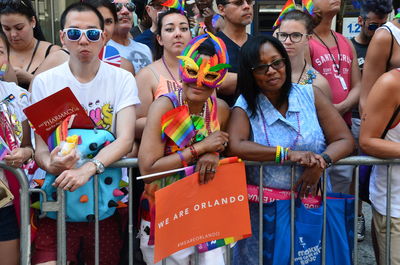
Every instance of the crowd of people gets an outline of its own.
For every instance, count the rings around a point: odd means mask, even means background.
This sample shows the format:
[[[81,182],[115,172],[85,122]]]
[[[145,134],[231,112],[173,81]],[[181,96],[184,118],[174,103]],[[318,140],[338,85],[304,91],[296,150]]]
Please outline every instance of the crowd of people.
[[[170,8],[161,0],[83,0],[68,6],[60,17],[60,46],[46,42],[30,0],[0,1],[0,94],[10,113],[13,132],[17,139],[10,140],[3,121],[0,136],[11,149],[3,159],[8,166],[19,168],[35,162],[38,168],[35,176],[49,174],[56,176],[53,186],[72,193],[88,183],[93,175],[102,174],[108,166],[124,157],[137,157],[139,162],[135,175],[145,175],[195,165],[202,186],[213,181],[221,156],[237,156],[244,160],[259,161],[294,162],[298,165],[295,176],[295,186],[291,187],[290,168],[285,166],[263,167],[263,186],[276,189],[298,191],[299,196],[317,195],[322,173],[328,169],[328,191],[352,194],[355,173],[354,166],[331,166],[337,161],[350,155],[365,154],[382,158],[399,158],[400,154],[396,147],[400,140],[399,124],[400,99],[396,92],[399,80],[400,18],[387,19],[393,8],[390,0],[362,0],[359,19],[360,34],[350,40],[332,29],[332,20],[340,12],[341,0],[313,0],[314,12],[295,10],[283,14],[272,35],[249,34],[246,29],[253,20],[255,0],[202,0],[188,1],[187,10]],[[115,134],[115,141],[106,144],[90,159],[75,167],[81,156],[75,149],[61,157],[59,147],[50,150],[47,141],[30,128],[24,109],[61,90],[68,86],[97,127]],[[130,194],[129,207],[133,208],[138,236],[134,246],[128,247],[120,210],[100,221],[100,265],[125,264],[126,251],[134,251],[137,264],[154,264],[154,232],[155,192],[161,188],[161,179],[169,185],[185,176],[179,173],[146,179],[145,183],[132,179],[135,188]],[[19,217],[18,182],[10,172],[0,169],[0,182],[14,195],[15,199],[0,207],[0,265],[19,265]],[[369,192],[373,215],[372,230],[377,264],[385,264],[387,170],[385,166],[374,166],[371,171]],[[93,227],[89,221],[67,223],[67,259],[70,264],[94,264]],[[45,218],[38,220],[33,247],[32,264],[56,264],[57,255],[56,220]],[[259,204],[249,203],[253,236],[237,242],[233,249],[233,264],[259,264]],[[400,264],[400,235],[399,231],[400,203],[397,193],[400,188],[399,166],[393,166],[391,186],[391,264]],[[199,254],[199,264],[224,264],[224,249],[219,248]],[[176,252],[166,259],[167,264],[193,264],[194,247]],[[247,167],[247,184],[257,185],[259,181],[259,168]],[[100,53],[106,49],[116,51],[121,57],[118,63],[110,64]],[[361,209],[358,213],[358,241],[365,238],[365,220]],[[134,12],[140,21],[134,26]]]

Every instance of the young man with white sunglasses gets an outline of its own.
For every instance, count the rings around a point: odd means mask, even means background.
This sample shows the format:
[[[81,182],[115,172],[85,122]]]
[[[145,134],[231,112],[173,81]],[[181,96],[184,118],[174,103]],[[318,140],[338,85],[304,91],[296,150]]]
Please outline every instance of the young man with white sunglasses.
[[[107,166],[120,159],[132,149],[134,136],[135,112],[135,106],[138,102],[136,82],[131,73],[119,68],[100,61],[98,55],[104,44],[104,38],[103,34],[104,24],[101,14],[93,7],[84,3],[77,3],[67,7],[61,17],[61,23],[60,40],[70,53],[70,59],[65,63],[40,74],[33,79],[32,90],[32,104],[66,87],[70,88],[89,115],[99,128],[107,129],[116,135],[116,140],[103,148],[91,161],[84,164],[78,168],[74,167],[79,158],[75,151],[65,156],[59,156],[57,148],[50,153],[47,144],[40,136],[36,135],[36,154],[35,158],[39,166],[50,174],[58,176],[53,185],[68,191],[72,192],[82,186],[95,174],[102,173]],[[40,221],[36,243],[36,250],[31,264],[55,264],[57,251],[56,226],[57,221],[45,218]],[[67,261],[76,262],[77,254],[81,241],[88,245],[83,247],[85,253],[86,265],[94,264],[94,249],[92,244],[94,237],[92,226],[84,223],[67,223]],[[118,220],[113,216],[100,221],[100,263],[109,265],[118,264],[119,259],[118,255],[122,242],[118,232]]]

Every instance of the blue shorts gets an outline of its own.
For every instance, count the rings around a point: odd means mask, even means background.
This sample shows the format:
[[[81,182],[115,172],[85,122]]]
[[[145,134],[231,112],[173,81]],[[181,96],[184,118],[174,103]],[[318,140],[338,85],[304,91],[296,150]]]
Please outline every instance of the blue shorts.
[[[19,228],[18,223],[13,205],[2,208],[0,208],[0,241],[8,241],[18,239],[20,236]]]

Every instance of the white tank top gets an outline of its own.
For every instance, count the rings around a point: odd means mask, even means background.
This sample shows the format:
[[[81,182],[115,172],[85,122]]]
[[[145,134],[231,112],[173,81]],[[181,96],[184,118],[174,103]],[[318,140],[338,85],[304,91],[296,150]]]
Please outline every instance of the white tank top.
[[[394,38],[399,46],[400,44],[400,29],[391,22],[390,21],[388,22],[384,25],[388,27],[388,28],[384,27],[377,28],[379,29],[377,30],[382,29],[384,29],[388,31],[390,30],[388,29],[389,27],[392,32],[394,37]]]
[[[387,165],[377,165],[372,168],[370,183],[370,199],[373,205],[377,212],[381,214],[386,216],[386,205],[387,183]],[[391,217],[399,218],[400,216],[400,165],[393,165],[391,168],[391,213]],[[396,142],[400,142],[400,123],[395,125],[395,126],[388,130],[387,134],[384,139],[389,141]]]

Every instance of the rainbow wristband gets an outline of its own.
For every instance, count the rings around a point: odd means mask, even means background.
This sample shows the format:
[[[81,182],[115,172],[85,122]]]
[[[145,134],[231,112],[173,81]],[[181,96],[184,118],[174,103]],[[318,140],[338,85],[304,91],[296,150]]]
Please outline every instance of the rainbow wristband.
[[[285,161],[285,148],[281,147],[281,151],[280,154],[281,152],[280,157],[280,164],[283,164]]]
[[[175,152],[179,155],[181,162],[183,166],[183,167],[187,167],[188,165],[184,158],[184,157],[181,151],[179,151]]]
[[[281,151],[282,147],[278,145],[276,148],[276,154],[275,161],[276,163],[280,163],[281,157],[280,158],[281,154]]]

